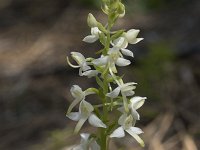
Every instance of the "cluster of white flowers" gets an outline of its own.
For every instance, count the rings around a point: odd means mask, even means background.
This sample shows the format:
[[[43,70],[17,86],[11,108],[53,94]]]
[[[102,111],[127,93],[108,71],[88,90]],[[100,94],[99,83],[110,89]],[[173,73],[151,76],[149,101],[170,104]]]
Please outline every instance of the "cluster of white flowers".
[[[73,65],[67,56],[68,64],[74,68],[79,68],[79,75],[90,78],[94,77],[99,85],[99,88],[89,88],[84,91],[77,85],[73,85],[70,91],[74,99],[74,100],[69,107],[67,113],[67,117],[72,120],[78,122],[75,128],[75,132],[78,133],[83,125],[87,120],[93,127],[101,128],[100,130],[104,132],[106,139],[115,137],[120,138],[125,136],[125,131],[128,133],[139,142],[141,146],[144,146],[144,142],[138,135],[144,132],[141,129],[135,126],[136,121],[140,119],[140,115],[136,110],[140,108],[144,104],[146,97],[133,96],[135,95],[134,89],[136,88],[136,83],[132,82],[124,83],[122,77],[118,76],[116,66],[122,67],[130,65],[131,61],[123,57],[126,56],[132,57],[134,56],[132,51],[127,49],[128,44],[135,44],[144,39],[142,38],[137,38],[139,30],[131,29],[126,32],[122,30],[110,32],[110,30],[116,19],[124,16],[125,12],[124,5],[118,0],[114,0],[118,5],[116,7],[119,12],[112,12],[115,16],[109,18],[108,26],[104,26],[99,22],[96,19],[92,14],[89,14],[87,21],[90,28],[91,26],[91,35],[86,36],[83,40],[84,42],[91,43],[96,42],[98,39],[104,47],[103,49],[99,51],[100,57],[96,59],[94,58],[85,58],[80,52],[71,52],[71,56],[77,64]],[[102,135],[89,136],[91,135],[83,132],[81,135],[81,144],[74,148],[74,150],[100,150],[103,143],[102,140]],[[98,105],[93,105],[86,101],[86,96],[90,95],[95,93],[101,100]],[[109,17],[111,10],[115,10],[111,5],[109,0],[104,0],[103,10]],[[110,113],[112,116],[112,111],[117,111],[121,113],[116,120],[108,118]],[[73,108],[79,104],[79,112],[72,112]]]

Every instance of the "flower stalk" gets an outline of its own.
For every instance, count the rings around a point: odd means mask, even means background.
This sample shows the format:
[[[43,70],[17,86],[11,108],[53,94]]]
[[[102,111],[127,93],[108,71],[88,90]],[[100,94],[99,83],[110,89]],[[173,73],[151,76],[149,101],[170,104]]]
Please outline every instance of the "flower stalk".
[[[103,25],[89,12],[87,20],[88,25],[91,29],[91,34],[82,39],[84,42],[91,43],[98,41],[102,44],[103,48],[96,52],[99,58],[87,58],[78,52],[71,52],[71,56],[77,64],[76,65],[72,64],[67,56],[67,61],[70,66],[74,68],[79,68],[79,76],[82,76],[95,79],[97,84],[98,88],[89,88],[84,90],[77,85],[73,85],[70,91],[74,99],[68,109],[66,116],[70,119],[77,122],[75,129],[75,133],[79,132],[86,121],[88,120],[89,124],[94,127],[98,128],[98,132],[92,133],[81,133],[81,144],[73,148],[73,150],[109,150],[109,141],[113,138],[120,138],[125,136],[125,131],[129,134],[142,146],[144,146],[144,142],[138,135],[144,132],[139,127],[135,127],[136,121],[140,119],[139,113],[136,110],[140,108],[144,104],[146,97],[133,96],[135,95],[136,82],[132,82],[124,83],[123,79],[124,78],[118,75],[117,67],[124,67],[130,65],[131,61],[124,57],[133,57],[133,52],[127,49],[128,44],[135,44],[144,39],[142,38],[136,38],[140,31],[137,29],[131,29],[127,31],[123,30],[113,31],[112,28],[113,26],[119,18],[124,17],[125,13],[125,7],[121,0],[102,0],[102,10],[107,16],[107,24]],[[92,94],[94,94],[101,100],[95,105],[88,102],[87,97]],[[79,112],[73,112],[74,108],[79,104]],[[115,117],[111,117],[115,113]]]

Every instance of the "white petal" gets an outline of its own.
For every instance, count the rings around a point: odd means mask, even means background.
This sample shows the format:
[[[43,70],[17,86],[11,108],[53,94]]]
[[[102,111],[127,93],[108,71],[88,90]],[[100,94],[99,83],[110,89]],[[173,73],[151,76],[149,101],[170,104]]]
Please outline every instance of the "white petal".
[[[70,112],[72,113],[68,113],[66,116],[70,119],[74,121],[78,121],[80,118],[80,113],[78,112]]]
[[[130,129],[125,130],[134,138],[135,138],[135,139],[143,148],[144,146],[145,145],[143,140],[133,131],[132,131],[131,127]]]
[[[130,44],[131,43],[133,43],[131,42],[135,40],[137,36],[140,31],[141,30],[134,29],[130,29],[126,34],[125,32],[125,36]]]
[[[114,132],[110,135],[110,139],[111,138],[115,137],[120,138],[125,136],[125,133],[123,127],[118,127],[117,129],[113,131]]]
[[[90,124],[94,126],[95,127],[99,127],[106,128],[106,126],[96,115],[92,114],[91,114],[88,120]]]
[[[78,133],[83,125],[87,119],[86,117],[84,118],[80,118],[80,119],[77,124],[74,130],[75,133]]]
[[[92,61],[92,63],[98,66],[106,65],[108,62],[108,58],[110,57],[106,56],[102,56],[104,57],[101,57]]]
[[[130,129],[133,133],[138,134],[144,133],[140,128],[136,127],[131,127]]]
[[[121,50],[122,54],[125,54],[123,55],[134,57],[133,52],[127,49],[122,48]]]
[[[135,44],[143,40],[145,38],[137,38],[135,39],[128,43],[132,44]]]
[[[128,60],[123,58],[118,58],[116,62],[116,65],[121,66],[126,66],[132,63]]]
[[[119,95],[120,91],[120,87],[115,88],[112,92],[111,90],[111,92],[106,94],[106,96],[113,98],[115,98]]]
[[[127,114],[122,114],[119,119],[118,122],[118,124],[123,125],[124,124],[127,117]],[[122,106],[123,112],[125,112],[125,110]]]
[[[89,78],[96,76],[98,75],[96,74],[100,73],[96,70],[88,70],[90,71],[86,71],[81,75],[86,76]]]
[[[121,37],[117,38],[117,39],[113,41],[113,46],[119,48],[126,48],[128,46],[128,42],[124,37]]]
[[[131,108],[131,113],[134,119],[139,120],[140,120],[140,116],[138,112],[133,108]]]
[[[97,28],[99,27],[94,27],[92,28],[91,29],[91,34],[96,36],[98,38],[100,33],[102,32]]]
[[[81,133],[80,136],[81,136],[81,140],[87,141],[90,135],[91,134],[85,133]]]
[[[144,104],[146,97],[142,97],[136,96],[130,99],[131,105],[131,107],[135,108],[137,110],[138,109]]]
[[[90,35],[86,36],[83,40],[85,42],[89,43],[93,43],[98,40],[98,37],[94,35]]]
[[[74,98],[79,99],[83,99],[84,98],[84,94],[81,88],[77,85],[73,85],[70,90],[71,93]]]
[[[132,96],[136,93],[133,91],[125,91],[124,94],[126,96]]]
[[[72,58],[80,65],[84,62],[86,61],[85,58],[81,53],[77,52],[71,52]]]

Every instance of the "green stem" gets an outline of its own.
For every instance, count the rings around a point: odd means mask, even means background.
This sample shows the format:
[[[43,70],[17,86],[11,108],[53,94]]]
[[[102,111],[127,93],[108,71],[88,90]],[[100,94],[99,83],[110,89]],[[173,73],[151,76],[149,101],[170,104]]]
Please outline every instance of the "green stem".
[[[109,141],[107,137],[107,135],[106,131],[107,133],[106,129],[102,129],[101,134],[101,150],[108,150],[109,146]]]

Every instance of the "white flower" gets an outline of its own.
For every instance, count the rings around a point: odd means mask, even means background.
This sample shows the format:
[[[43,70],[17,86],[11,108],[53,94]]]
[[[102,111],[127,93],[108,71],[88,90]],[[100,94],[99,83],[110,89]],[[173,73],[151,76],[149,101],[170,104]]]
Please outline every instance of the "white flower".
[[[128,60],[124,58],[123,57],[119,51],[119,49],[114,47],[112,48],[110,48],[108,52],[108,55],[106,56],[102,56],[99,58],[92,61],[93,64],[97,66],[104,66],[108,64],[112,71],[116,73],[117,71],[115,65],[119,66],[123,67],[121,66],[126,66],[130,64],[131,62]]]
[[[67,114],[66,116],[70,119],[75,121],[79,121],[78,122],[75,128],[75,133],[79,132],[79,131],[84,123],[88,118],[89,123],[93,126],[95,127],[99,127],[106,128],[106,125],[93,113],[92,113],[94,109],[92,105],[84,100],[83,99],[80,103],[79,108],[79,112],[72,112]]]
[[[85,42],[89,43],[93,43],[99,39],[99,34],[102,32],[97,28],[99,27],[92,27],[91,30],[91,35],[86,36],[83,40]]]
[[[80,136],[81,136],[81,140],[80,145],[76,146],[77,147],[72,148],[72,150],[100,150],[100,147],[97,143],[93,138],[89,138],[90,136],[90,134],[86,133],[81,133]]]
[[[115,130],[113,132],[110,136],[111,138],[115,137],[120,138],[125,136],[125,132],[123,131],[125,131],[130,134],[133,138],[135,138],[138,143],[142,146],[144,147],[144,143],[142,139],[141,139],[138,135],[144,132],[139,128],[137,127],[133,127],[135,124],[135,120],[133,120],[133,117],[131,115],[127,116],[127,114],[124,114],[119,118],[118,123],[120,125],[122,125]]]
[[[86,71],[92,68],[89,66],[88,65],[88,64],[85,58],[81,53],[77,52],[71,52],[72,58],[76,61],[78,65],[75,65],[71,64],[67,56],[67,61],[70,66],[74,68],[80,68],[79,71],[79,75],[82,76],[83,71]]]
[[[68,109],[67,113],[70,113],[75,106],[81,101],[84,100],[87,95],[93,94],[96,92],[91,91],[91,88],[84,91],[82,91],[82,89],[77,85],[73,85],[70,90],[71,93],[74,98],[74,100],[70,105]]]
[[[137,38],[137,36],[140,30],[132,29],[130,29],[130,30],[126,32],[120,37],[116,39],[112,42],[110,43],[114,46],[113,47],[120,49],[122,53],[123,54],[127,56],[129,56],[133,57],[133,55],[132,51],[131,51],[127,49],[126,49],[128,45],[128,43],[133,44],[135,44],[141,41],[142,40],[144,39],[142,38]]]
[[[124,84],[122,80],[118,81],[116,79],[116,81],[118,85],[118,87],[114,89],[114,90],[109,93],[108,93],[105,95],[112,98],[112,99],[117,97],[117,95],[118,97],[121,90],[122,100],[123,98],[123,103],[125,111],[126,112],[128,113],[129,111],[127,99],[127,96],[131,96],[135,94],[135,92],[133,90],[137,87],[133,86],[137,83],[132,82],[126,83]]]
[[[115,97],[119,96],[120,90],[121,92],[124,96],[131,96],[135,94],[135,92],[133,90],[137,87],[133,85],[138,84],[134,82],[129,82],[127,83],[123,84],[125,83],[119,83],[118,87],[114,89],[114,90],[109,93],[106,94],[106,96],[113,98],[117,98]]]
[[[128,106],[131,112],[132,117],[136,120],[140,120],[140,116],[138,112],[136,110],[138,109],[144,104],[146,97],[142,97],[136,96],[134,98],[133,96],[130,100],[130,104],[129,102]],[[125,113],[124,107],[122,107],[118,108],[119,111],[123,113]]]

